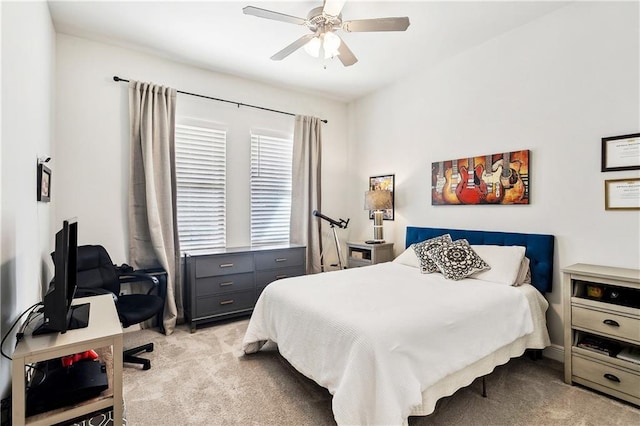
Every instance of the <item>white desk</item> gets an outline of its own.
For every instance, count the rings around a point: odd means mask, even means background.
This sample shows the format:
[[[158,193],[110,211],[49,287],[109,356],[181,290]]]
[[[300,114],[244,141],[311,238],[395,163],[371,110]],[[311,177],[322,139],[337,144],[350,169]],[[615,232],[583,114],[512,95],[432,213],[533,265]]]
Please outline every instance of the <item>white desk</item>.
[[[13,355],[12,370],[12,413],[13,425],[48,425],[71,419],[113,406],[114,425],[122,426],[123,409],[122,373],[123,357],[123,342],[122,329],[113,299],[110,295],[102,295],[73,300],[75,304],[90,303],[89,323],[87,327],[68,331],[63,334],[55,333],[36,336],[26,335],[16,348]],[[107,362],[107,369],[109,388],[96,397],[80,403],[25,418],[25,366],[37,362],[91,350],[95,350],[100,354],[101,361],[111,358],[113,362]]]

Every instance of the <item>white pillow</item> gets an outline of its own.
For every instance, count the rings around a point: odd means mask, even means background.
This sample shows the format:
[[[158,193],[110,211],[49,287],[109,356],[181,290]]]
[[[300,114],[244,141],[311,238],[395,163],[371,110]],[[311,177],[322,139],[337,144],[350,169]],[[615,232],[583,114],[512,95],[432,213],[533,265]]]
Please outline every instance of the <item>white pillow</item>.
[[[526,283],[531,285],[530,259],[525,256],[522,260],[517,280],[514,286],[518,286]]]
[[[472,249],[487,263],[491,266],[491,269],[475,273],[469,277],[511,286],[517,283],[521,266],[525,253],[525,247],[521,246],[476,245],[471,245]]]
[[[414,249],[414,244],[411,244],[406,250],[393,260],[393,262],[417,268],[420,267],[420,262],[417,256]]]

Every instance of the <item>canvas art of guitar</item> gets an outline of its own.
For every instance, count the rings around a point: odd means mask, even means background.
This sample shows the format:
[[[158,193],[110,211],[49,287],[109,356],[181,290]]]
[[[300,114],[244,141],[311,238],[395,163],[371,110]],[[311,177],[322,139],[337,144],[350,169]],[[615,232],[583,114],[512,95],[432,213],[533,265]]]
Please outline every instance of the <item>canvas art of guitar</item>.
[[[505,189],[505,193],[502,202],[504,204],[512,204],[517,203],[522,200],[525,192],[525,185],[519,173],[522,164],[522,160],[518,159],[511,161],[511,153],[508,152],[503,154],[503,166],[501,178],[501,183]]]
[[[501,161],[499,160],[494,163],[492,160],[492,155],[487,155],[485,158],[485,164],[481,179],[486,185],[487,191],[486,193],[485,202],[491,204],[500,203],[504,196],[504,189],[501,180],[503,166]]]
[[[522,150],[446,161],[432,162],[432,205],[489,204],[503,205],[512,204],[529,204],[529,150]]]
[[[461,181],[461,176],[458,169],[458,160],[452,160],[452,166],[445,171],[445,184],[443,190],[443,196],[445,203],[450,204],[459,204],[461,203],[456,194],[457,187]]]
[[[468,167],[461,166],[460,173],[462,177],[461,182],[456,189],[456,195],[461,202],[465,204],[478,204],[484,201],[487,193],[487,186],[480,178],[483,172],[483,167],[481,164],[475,167],[475,159],[471,156],[468,160]]]
[[[446,179],[444,175],[444,161],[437,162],[437,171],[435,175],[432,175],[432,203],[440,204],[444,204],[444,197],[443,190],[446,183]]]

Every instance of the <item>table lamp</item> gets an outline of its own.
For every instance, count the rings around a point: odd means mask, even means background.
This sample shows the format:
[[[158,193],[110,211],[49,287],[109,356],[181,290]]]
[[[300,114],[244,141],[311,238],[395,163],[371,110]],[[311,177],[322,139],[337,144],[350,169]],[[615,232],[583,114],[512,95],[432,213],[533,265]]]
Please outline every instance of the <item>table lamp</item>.
[[[391,191],[387,190],[371,190],[365,192],[365,197],[364,210],[373,210],[374,218],[374,223],[373,227],[374,231],[374,239],[366,242],[375,244],[380,243],[384,243],[383,234],[383,210],[389,209],[393,208],[392,201]]]

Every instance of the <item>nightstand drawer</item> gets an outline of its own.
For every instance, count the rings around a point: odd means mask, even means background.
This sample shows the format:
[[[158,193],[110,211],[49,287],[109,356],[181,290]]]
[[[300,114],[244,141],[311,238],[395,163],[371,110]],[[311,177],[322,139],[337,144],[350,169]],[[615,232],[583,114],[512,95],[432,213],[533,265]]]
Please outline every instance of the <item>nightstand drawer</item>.
[[[574,356],[572,360],[573,361],[572,372],[573,375],[590,381],[606,387],[635,397],[640,399],[640,376],[606,364]]]
[[[357,259],[350,257],[348,260],[348,264],[349,268],[354,268],[358,267],[371,266],[372,262],[369,260],[365,260]]]
[[[303,248],[298,249],[289,249],[273,251],[262,253],[256,253],[255,258],[256,270],[263,270],[288,267],[292,266],[303,265],[305,260],[305,252]]]
[[[572,325],[581,328],[613,336],[631,340],[640,343],[640,320],[619,315],[573,306],[571,311],[572,319]]]
[[[253,289],[254,283],[254,274],[250,271],[249,273],[224,275],[200,278],[196,279],[196,297],[208,296],[236,291],[247,290]]]
[[[254,307],[255,299],[254,290],[252,290],[213,296],[209,296],[198,298],[196,302],[196,314],[198,317],[221,314],[235,311],[248,310]]]
[[[253,271],[253,256],[250,254],[246,254],[236,254],[209,256],[204,256],[197,259],[196,263],[195,274],[196,278],[211,276],[234,274]]]

